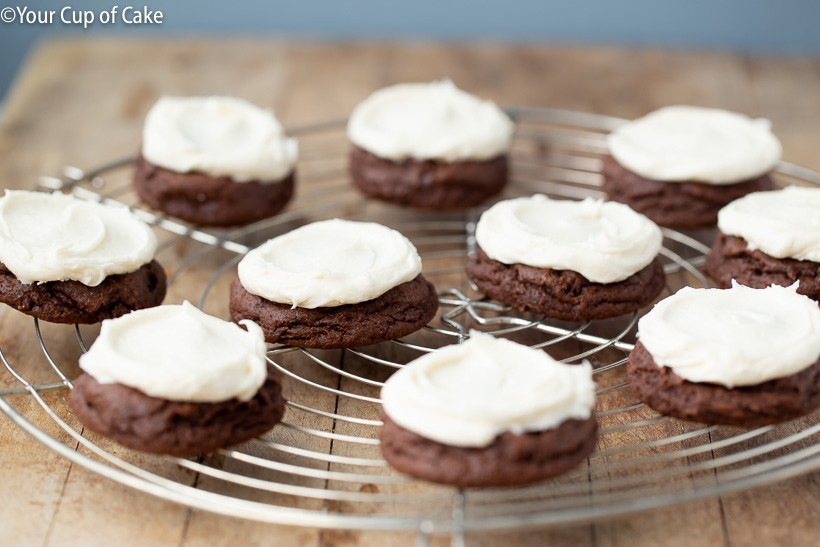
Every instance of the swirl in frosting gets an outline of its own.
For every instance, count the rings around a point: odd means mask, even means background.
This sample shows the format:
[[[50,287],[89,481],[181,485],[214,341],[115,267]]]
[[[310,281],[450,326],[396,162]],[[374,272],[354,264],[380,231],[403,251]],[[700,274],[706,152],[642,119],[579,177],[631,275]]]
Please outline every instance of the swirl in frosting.
[[[241,284],[250,293],[271,301],[304,308],[312,308],[360,303],[376,298],[396,286],[412,280],[422,272],[421,260],[413,244],[400,233],[380,224],[333,219],[307,225],[270,240],[247,254],[238,265],[238,273]]]
[[[65,194],[7,190],[0,200],[0,261],[23,283],[75,280],[89,286],[98,286],[107,276],[132,272],[153,259],[157,246],[157,239],[150,227],[125,208],[118,208],[87,201]]]
[[[479,246],[490,258],[506,264],[523,264],[534,267],[576,271],[591,281],[598,283],[612,283],[624,280],[650,264],[661,248],[662,232],[653,222],[623,204],[587,198],[582,201],[552,200],[543,195],[500,201],[483,213],[476,227],[476,239]]]
[[[763,119],[752,119],[742,114],[723,110],[688,106],[668,106],[618,128],[609,135],[607,141],[611,155],[625,168],[647,179],[671,182],[695,182],[719,185],[731,184],[756,178],[771,171],[780,159],[782,146],[770,129],[770,121]]]
[[[775,258],[787,258],[820,262],[820,188],[790,186],[782,190],[752,193],[730,203],[718,213],[718,228],[725,234],[743,238],[750,250],[759,250]]]
[[[789,287],[771,286],[764,289],[749,288],[733,282],[731,289],[698,289],[687,287],[658,303],[638,324],[639,338],[658,366],[667,366],[683,379],[695,382],[719,384],[729,388],[754,385],[795,374],[814,364],[820,356],[820,309],[815,301],[797,293],[797,283]]]
[[[377,156],[398,161],[408,159],[452,161],[489,159],[505,154],[509,148],[515,126],[510,118],[491,101],[486,101],[460,90],[449,79],[440,82],[399,84],[376,91],[354,109],[348,124],[348,136],[355,145]]]
[[[284,130],[271,111],[261,109],[246,101],[231,97],[166,97],[161,98],[151,109],[146,118],[143,130],[142,154],[147,161],[155,165],[181,173],[199,172],[218,177],[229,177],[235,182],[259,181],[272,183],[282,180],[292,172],[298,156],[298,145],[295,139],[286,137]]]
[[[219,402],[231,399],[248,400],[256,394],[267,378],[266,346],[262,329],[251,321],[241,321],[247,331],[237,325],[206,314],[187,302],[180,305],[169,305],[139,310],[118,318],[103,321],[99,336],[86,354],[80,357],[80,367],[100,383],[120,383],[154,397],[176,401],[203,402]]]
[[[408,364],[388,379],[381,392],[384,411],[398,425],[423,437],[452,446],[481,447],[490,445],[499,434],[506,432],[521,434],[552,429],[569,419],[585,420],[590,417],[595,403],[595,388],[590,364],[568,365],[557,362],[544,352],[510,341],[472,330],[469,340],[462,344],[450,345],[425,355]]]

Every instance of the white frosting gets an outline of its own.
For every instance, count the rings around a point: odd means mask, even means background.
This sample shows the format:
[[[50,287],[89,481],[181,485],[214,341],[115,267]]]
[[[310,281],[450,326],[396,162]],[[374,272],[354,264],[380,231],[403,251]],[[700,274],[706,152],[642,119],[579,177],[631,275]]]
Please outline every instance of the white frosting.
[[[540,268],[577,271],[592,282],[609,283],[622,281],[651,263],[661,248],[662,232],[653,222],[623,204],[587,198],[582,201],[552,200],[542,194],[498,202],[483,213],[477,225],[476,238],[478,245],[491,258],[506,264],[518,263]]]
[[[759,250],[775,258],[788,258],[820,262],[820,188],[790,186],[782,190],[752,193],[732,202],[720,211],[718,217],[718,227],[725,234],[743,238],[752,250]]]
[[[570,365],[559,363],[543,351],[474,331],[466,343],[447,346],[416,359],[391,376],[382,389],[381,396],[385,413],[400,426],[426,438],[452,446],[481,447],[491,444],[498,435],[508,431],[515,434],[552,429],[569,419],[585,420],[589,418],[595,403],[595,388],[590,364]]]
[[[718,384],[729,387],[754,385],[795,374],[815,363],[820,355],[820,309],[815,301],[796,293],[797,283],[790,287],[773,286],[763,289],[754,289],[733,283],[733,287],[727,290],[684,288],[659,303],[638,322],[640,340],[658,365],[670,367],[677,375],[689,381]]]
[[[611,154],[625,168],[645,178],[673,182],[693,181],[718,185],[735,183],[755,178],[772,170],[781,157],[781,146],[778,140],[770,131],[770,121],[763,119],[752,119],[744,115],[723,110],[688,106],[671,106],[657,110],[639,119],[621,126],[609,135],[607,141]]]
[[[348,136],[354,144],[379,157],[394,160],[411,158],[449,161],[489,159],[507,153],[515,126],[510,118],[491,101],[486,101],[460,90],[449,79],[440,82],[399,84],[376,91],[354,109],[348,124]]]
[[[132,272],[153,259],[157,245],[156,237],[150,227],[124,208],[110,207],[63,194],[7,190],[0,200],[0,260],[23,283],[75,280],[89,286],[99,285],[107,276]]]
[[[161,97],[148,113],[143,130],[142,155],[152,164],[182,173],[195,171],[214,176],[226,176],[237,182],[257,181],[274,182],[281,180],[292,172],[298,156],[298,146],[295,139],[287,138],[282,127],[271,111],[261,109],[246,101],[231,97]]]
[[[400,233],[379,224],[333,219],[307,225],[270,240],[247,254],[238,265],[238,276],[244,288],[250,293],[274,302],[290,304],[294,307],[311,308],[359,303],[376,298],[396,286],[412,280],[421,273],[421,260],[413,244]]]
[[[204,402],[219,402],[235,398],[244,401],[254,397],[267,378],[266,346],[262,329],[252,321],[241,321],[247,332],[237,325],[206,314],[187,302],[181,305],[169,305],[139,310],[115,319],[103,321],[99,336],[86,354],[80,357],[80,367],[102,384],[119,383],[133,388],[153,397],[177,401]]]

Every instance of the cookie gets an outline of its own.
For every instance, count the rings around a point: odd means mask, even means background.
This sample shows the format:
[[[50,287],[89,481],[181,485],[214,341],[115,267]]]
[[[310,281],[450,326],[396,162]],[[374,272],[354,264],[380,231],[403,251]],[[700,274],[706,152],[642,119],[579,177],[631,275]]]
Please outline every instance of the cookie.
[[[165,272],[155,259],[131,273],[109,276],[99,285],[91,287],[74,280],[24,284],[0,262],[0,301],[26,314],[47,322],[71,324],[91,324],[122,316],[135,310],[157,306],[162,303],[167,289]]]
[[[234,321],[248,319],[260,325],[268,342],[308,348],[330,349],[363,346],[399,338],[421,329],[436,316],[438,301],[435,289],[421,274],[413,280],[397,286],[375,299],[356,304],[309,309],[273,302],[249,293],[237,277],[231,285],[230,305],[231,315]]]
[[[135,310],[159,305],[166,294],[166,279],[162,267],[153,259],[157,248],[157,239],[151,228],[124,207],[112,207],[63,194],[7,190],[0,202],[0,300],[18,310],[46,321],[61,323],[94,323],[128,313]]]
[[[257,394],[248,401],[231,400],[217,403],[200,403],[171,401],[146,395],[139,391],[120,384],[101,384],[86,372],[78,377],[69,396],[69,405],[76,417],[85,427],[126,447],[145,452],[189,457],[247,441],[264,433],[280,422],[284,412],[285,402],[281,395],[281,384],[275,369],[269,365],[267,379]]]
[[[775,184],[768,174],[749,180],[733,184],[717,186],[703,183],[687,182],[673,183],[648,179],[631,172],[622,166],[612,156],[605,156],[603,160],[604,189],[609,199],[628,205],[636,211],[645,215],[659,225],[680,229],[692,229],[710,227],[716,225],[719,210],[729,203],[750,193],[775,189]]]
[[[771,131],[769,120],[752,119],[745,115],[724,110],[689,106],[667,106],[620,126],[606,137],[610,155],[603,160],[604,189],[611,200],[624,203],[663,226],[688,229],[713,226],[717,219],[717,213],[724,205],[748,193],[772,188],[773,184],[768,175],[776,166],[781,157],[781,145]]]
[[[467,275],[482,293],[521,311],[532,311],[562,320],[583,321],[612,317],[635,311],[654,300],[665,285],[663,267],[657,258],[663,238],[661,231],[653,222],[624,205],[590,198],[581,201],[552,200],[542,194],[498,202],[482,214],[476,226],[475,239],[479,249],[469,256],[465,268]]]
[[[154,209],[165,212],[172,216],[200,226],[217,226],[228,227],[248,224],[275,215],[287,205],[294,193],[294,173],[289,174],[285,179],[275,183],[266,183],[258,181],[236,182],[227,177],[215,177],[200,173],[181,173],[153,165],[141,155],[136,159],[133,183],[135,191],[142,201]]]
[[[350,154],[350,170],[353,182],[366,196],[400,205],[424,209],[443,210],[463,209],[477,205],[486,199],[500,192],[508,181],[508,161],[506,155],[483,161],[461,161],[445,162],[433,160],[419,160],[410,158],[398,161],[380,158],[358,147],[353,147]]]
[[[799,281],[797,292],[820,301],[820,263],[804,260],[798,260],[786,258],[780,259],[772,257],[759,250],[751,250],[744,239],[718,232],[718,236],[706,259],[703,269],[706,274],[711,277],[719,288],[730,288],[733,280],[741,284],[755,288],[764,288],[774,284],[787,287]]]
[[[564,473],[586,459],[596,446],[595,390],[590,363],[575,365],[559,363],[542,351],[472,330],[466,342],[443,347],[410,362],[388,379],[381,391],[383,408],[380,447],[383,457],[395,469],[420,479],[462,487],[512,486],[531,483]]]
[[[88,352],[81,356],[79,364],[84,373],[76,379],[69,397],[70,407],[84,426],[125,446],[142,451],[188,457],[245,441],[266,432],[282,419],[285,404],[277,371],[266,361],[267,348],[261,329],[252,323],[244,323],[245,330],[234,324],[205,314],[186,301],[183,305],[164,306],[138,311],[120,318],[103,322],[100,333]]]
[[[400,233],[380,224],[332,219],[306,225],[270,240],[248,253],[237,265],[238,277],[231,286],[230,311],[235,321],[249,319],[261,325],[269,342],[304,347],[331,349],[367,345],[404,336],[424,327],[437,313],[436,289],[421,275],[422,262],[414,245]]]
[[[702,423],[754,427],[790,420],[808,413],[820,406],[820,309],[815,301],[797,293],[797,286],[785,287],[774,285],[764,289],[755,289],[735,283],[730,289],[695,289],[688,286],[660,302],[638,321],[638,343],[629,355],[627,370],[630,386],[639,399],[662,414]]]
[[[594,417],[584,420],[567,420],[555,429],[534,433],[516,434],[504,432],[488,447],[474,448],[451,446],[428,439],[399,426],[386,415],[382,414],[383,426],[380,435],[380,447],[383,457],[398,471],[428,481],[462,487],[499,487],[529,484],[565,473],[585,461],[596,445],[597,422]]]
[[[798,292],[816,300],[820,299],[820,230],[817,225],[817,212],[820,207],[820,188],[791,186],[777,191],[752,193],[725,206],[718,214],[718,236],[706,260],[704,271],[714,279],[719,287],[728,288],[733,279],[744,285],[761,288],[774,284],[788,286],[799,281]]]
[[[730,388],[714,384],[689,382],[676,375],[669,367],[659,367],[643,345],[639,341],[628,357],[627,372],[631,390],[647,405],[662,414],[689,421],[752,428],[786,421],[808,414],[820,406],[820,361],[796,374],[762,383],[754,386]]]
[[[163,97],[149,110],[143,129],[141,150],[136,162],[133,184],[138,196],[151,207],[192,223],[203,226],[234,226],[247,224],[275,215],[286,205],[293,195],[294,175],[298,152],[297,142],[287,136],[274,114],[236,97]]]
[[[428,83],[399,84],[376,91],[354,109],[348,124],[348,135],[354,146],[350,155],[350,171],[354,184],[367,196],[404,206],[438,210],[461,209],[473,206],[499,192],[508,181],[508,155],[514,127],[509,117],[494,104],[459,90],[449,81]]]

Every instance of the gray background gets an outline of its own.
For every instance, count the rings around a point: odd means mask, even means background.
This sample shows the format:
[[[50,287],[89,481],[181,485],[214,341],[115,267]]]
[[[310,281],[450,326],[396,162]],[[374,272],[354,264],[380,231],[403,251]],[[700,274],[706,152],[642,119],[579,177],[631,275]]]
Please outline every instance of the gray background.
[[[0,8],[26,5],[32,10],[57,10],[54,24],[0,23],[0,98],[4,95],[26,53],[39,40],[60,36],[80,37],[110,35],[127,37],[154,36],[166,38],[190,36],[207,37],[285,37],[357,40],[416,40],[532,42],[558,44],[583,44],[721,50],[776,55],[820,55],[820,0],[592,0],[562,1],[512,0],[493,2],[486,0],[417,0],[400,2],[385,0],[196,1],[190,0],[131,2],[127,0],[90,1],[0,0]],[[165,16],[162,25],[105,25],[95,22],[90,28],[59,23],[59,10],[65,6],[97,13],[114,5],[161,10]]]

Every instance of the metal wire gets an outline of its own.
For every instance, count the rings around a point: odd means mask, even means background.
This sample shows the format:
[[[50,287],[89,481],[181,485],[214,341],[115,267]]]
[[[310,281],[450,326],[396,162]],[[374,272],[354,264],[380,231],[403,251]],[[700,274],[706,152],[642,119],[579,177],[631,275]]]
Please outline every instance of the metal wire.
[[[791,423],[747,431],[679,422],[656,414],[633,397],[623,371],[627,353],[632,350],[638,313],[613,320],[573,324],[517,312],[480,296],[463,276],[460,264],[475,247],[474,230],[479,211],[442,215],[416,213],[369,202],[352,190],[346,174],[343,122],[331,122],[295,131],[300,139],[299,189],[294,204],[280,215],[237,230],[201,230],[138,206],[129,208],[161,234],[160,259],[176,265],[168,278],[175,292],[207,309],[226,310],[226,290],[241,256],[266,239],[312,221],[335,216],[380,222],[398,229],[413,240],[423,256],[426,276],[438,287],[440,314],[427,328],[406,338],[365,348],[326,351],[271,346],[267,359],[281,372],[288,401],[284,422],[271,432],[244,445],[218,451],[199,461],[167,457],[151,468],[186,469],[211,478],[207,491],[140,467],[104,449],[95,435],[74,429],[40,392],[71,389],[70,363],[49,351],[46,332],[35,319],[34,333],[55,381],[35,386],[26,377],[27,371],[9,361],[0,346],[0,362],[23,387],[0,390],[0,408],[12,421],[55,452],[106,477],[157,496],[204,510],[261,521],[328,528],[416,530],[418,545],[427,545],[433,532],[450,532],[452,545],[463,545],[470,531],[545,526],[587,521],[718,495],[790,477],[820,467],[820,425],[817,414]],[[555,479],[523,488],[464,490],[426,484],[393,472],[379,455],[380,387],[390,374],[417,356],[465,339],[474,328],[543,349],[563,361],[591,360],[598,385],[599,444],[585,466]],[[510,108],[518,127],[512,151],[513,178],[503,198],[539,192],[570,198],[600,195],[600,173],[605,133],[624,121],[615,118],[548,109]],[[136,202],[128,180],[129,158],[85,173],[69,167],[58,177],[42,177],[37,184],[44,190],[70,192],[81,198],[119,207]],[[664,229],[664,248],[661,254],[668,279],[667,294],[684,285],[708,286],[708,281],[698,270],[709,247],[701,236]],[[787,179],[820,184],[820,174],[783,162],[778,169]],[[44,414],[68,434],[55,437],[34,425]],[[187,277],[211,272],[199,285],[205,289],[187,294]],[[23,413],[9,402],[15,397],[29,397],[36,403]],[[91,335],[74,326],[76,340],[84,353]]]

